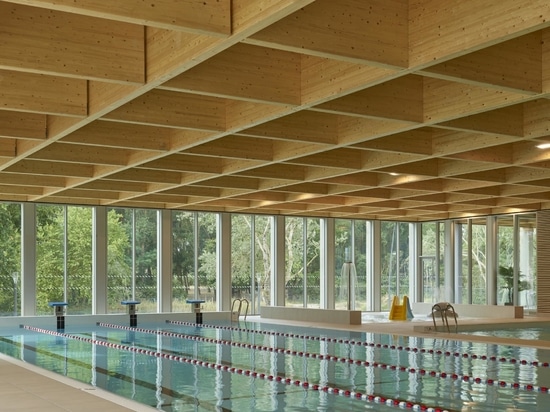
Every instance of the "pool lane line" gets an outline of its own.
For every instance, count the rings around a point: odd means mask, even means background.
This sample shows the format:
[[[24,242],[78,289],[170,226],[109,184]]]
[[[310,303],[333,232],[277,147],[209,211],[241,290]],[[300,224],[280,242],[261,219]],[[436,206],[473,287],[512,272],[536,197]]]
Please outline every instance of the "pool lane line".
[[[196,399],[193,395],[189,395],[167,387],[162,385],[158,386],[144,380],[119,372],[109,370],[78,359],[71,358],[66,356],[49,350],[38,348],[29,344],[23,344],[22,342],[4,337],[0,337],[0,341],[18,348],[23,348],[28,351],[32,351],[36,354],[54,359],[56,361],[62,361],[66,362],[72,366],[92,371],[93,369],[98,373],[106,376],[110,379],[116,379],[123,382],[135,384],[142,389],[150,390],[154,393],[160,388],[161,393],[174,399],[183,399],[191,403]],[[55,372],[64,376],[77,381],[86,383],[90,382],[71,376],[67,373]],[[41,368],[46,369],[45,367],[14,356],[7,353],[6,355]],[[211,405],[211,402],[202,400],[201,404],[207,405]],[[155,408],[156,404],[148,404],[144,404]],[[163,403],[162,406],[166,406],[169,404]],[[211,409],[214,410],[214,404]],[[108,389],[102,388],[108,391]]]
[[[343,344],[347,344],[380,348],[404,351],[416,353],[442,355],[449,357],[460,357],[465,359],[469,358],[471,359],[524,365],[538,367],[550,367],[550,362],[540,362],[537,360],[531,361],[512,358],[472,354],[438,350],[411,347],[407,346],[384,344],[346,339],[325,337],[302,335],[285,332],[277,332],[265,330],[260,330],[241,328],[229,326],[199,324],[191,322],[167,320],[165,322],[169,324],[200,327],[212,329],[219,329],[267,335],[279,336]]]
[[[211,362],[188,358],[177,355],[130,346],[121,344],[117,344],[71,334],[25,325],[20,325],[21,328],[35,332],[89,343],[95,345],[141,354],[163,359],[219,370],[265,380],[273,381],[288,385],[293,385],[301,387],[307,390],[329,393],[365,401],[371,403],[385,404],[385,405],[402,409],[411,409],[415,411],[438,412],[452,412],[441,407],[429,407],[423,404],[415,403],[403,400],[388,398],[381,396],[346,390],[331,386],[323,386],[280,376],[267,375],[263,373],[258,373],[254,371],[232,367]]]
[[[488,378],[483,378],[460,374],[421,369],[377,362],[372,362],[331,355],[326,355],[293,350],[282,348],[265,346],[219,339],[211,338],[174,332],[113,324],[102,322],[97,322],[97,326],[121,330],[131,331],[190,340],[194,341],[225,345],[288,355],[304,357],[315,359],[332,361],[336,363],[352,364],[360,366],[417,374],[434,378],[457,380],[479,384],[485,384],[489,386],[498,386],[502,388],[510,387],[517,390],[534,391],[536,390],[543,393],[549,393],[549,388],[542,386],[540,387],[528,384],[524,385],[517,382],[513,382],[509,383],[505,381]]]

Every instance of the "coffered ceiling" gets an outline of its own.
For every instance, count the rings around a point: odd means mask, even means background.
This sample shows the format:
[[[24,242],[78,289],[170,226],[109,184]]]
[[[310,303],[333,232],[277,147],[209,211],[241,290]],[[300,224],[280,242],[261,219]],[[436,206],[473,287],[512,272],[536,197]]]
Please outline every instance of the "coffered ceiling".
[[[216,0],[17,0],[0,2],[0,200],[210,211],[420,221],[550,209],[550,150],[536,147],[550,140],[550,3],[546,0]]]

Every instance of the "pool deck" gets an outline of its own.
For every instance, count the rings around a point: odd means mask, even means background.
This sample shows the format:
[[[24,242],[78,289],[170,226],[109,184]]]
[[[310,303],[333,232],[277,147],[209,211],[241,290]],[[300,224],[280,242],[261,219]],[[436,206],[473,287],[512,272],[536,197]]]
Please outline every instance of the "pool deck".
[[[125,399],[93,386],[67,378],[63,376],[7,356],[0,353],[0,409],[4,412],[33,412],[95,412],[99,411],[110,412],[149,412],[158,410],[139,403]]]
[[[67,412],[95,412],[99,410],[111,412],[142,412],[159,411],[157,409],[123,398],[85,383],[79,382],[4,355],[0,353],[0,393],[1,411],[6,412],[14,411]],[[530,341],[514,339],[467,335],[458,333],[449,333],[438,323],[438,331],[434,331],[431,317],[417,317],[408,321],[390,321],[386,313],[363,313],[361,325],[342,325],[317,322],[302,322],[282,320],[266,319],[256,316],[249,316],[238,323],[234,323],[234,327],[244,327],[249,322],[260,322],[268,324],[278,324],[363,332],[369,332],[408,336],[414,336],[484,342],[509,345],[528,346],[550,350],[550,342]],[[541,322],[550,323],[550,317],[528,315],[521,319],[508,319],[480,318],[458,319],[459,331],[470,328],[485,329],[508,327],[514,324],[531,327]],[[454,332],[454,320],[449,323],[452,332]]]

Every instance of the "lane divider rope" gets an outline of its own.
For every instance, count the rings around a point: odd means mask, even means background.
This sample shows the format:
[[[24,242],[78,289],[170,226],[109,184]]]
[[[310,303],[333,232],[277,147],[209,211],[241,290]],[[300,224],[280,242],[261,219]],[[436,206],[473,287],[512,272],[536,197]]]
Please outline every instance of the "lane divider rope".
[[[324,392],[347,397],[371,403],[383,404],[393,407],[411,409],[415,411],[438,412],[450,412],[446,409],[441,407],[430,407],[425,405],[399,399],[387,398],[382,396],[346,390],[331,386],[324,386],[294,379],[278,376],[268,375],[251,370],[242,369],[210,362],[185,357],[164,352],[160,352],[127,345],[109,342],[103,340],[99,340],[31,326],[21,325],[22,328],[34,332],[76,340],[119,350],[126,351],[193,365],[225,371],[254,378],[278,382],[288,385],[294,385],[309,390]]]
[[[366,346],[425,354],[426,353],[450,357],[498,362],[524,365],[538,367],[550,367],[550,362],[539,362],[538,360],[528,361],[529,360],[502,357],[454,352],[437,349],[428,349],[411,347],[407,346],[360,341],[350,339],[334,338],[319,336],[311,336],[291,333],[230,327],[230,326],[215,325],[199,324],[191,322],[166,320],[166,323],[178,325],[199,327],[211,329],[217,329],[230,330],[257,334],[279,336],[302,339],[306,339],[327,342],[362,346]]]
[[[203,342],[244,348],[288,355],[304,357],[335,362],[395,371],[407,372],[411,374],[418,374],[435,378],[457,380],[479,384],[485,384],[490,386],[497,385],[503,388],[509,387],[513,389],[531,391],[539,391],[545,393],[549,393],[548,387],[530,385],[530,384],[523,385],[517,382],[509,382],[489,378],[485,379],[461,374],[436,371],[430,371],[408,367],[377,362],[371,362],[344,357],[292,350],[284,348],[279,348],[219,339],[211,338],[168,331],[150,329],[138,327],[132,327],[102,322],[97,322],[97,326],[115,329],[131,331]]]

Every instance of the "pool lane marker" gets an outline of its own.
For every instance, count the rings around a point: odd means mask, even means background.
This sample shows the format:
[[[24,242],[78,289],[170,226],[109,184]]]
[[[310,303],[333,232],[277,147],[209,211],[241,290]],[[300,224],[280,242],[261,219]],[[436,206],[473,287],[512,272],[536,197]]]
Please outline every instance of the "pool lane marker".
[[[269,335],[312,340],[327,342],[365,346],[419,353],[425,353],[439,355],[443,355],[449,357],[457,357],[468,358],[476,360],[487,360],[496,362],[517,364],[538,367],[549,367],[550,363],[537,361],[519,360],[512,358],[472,354],[421,348],[399,346],[393,345],[361,341],[357,341],[352,339],[341,339],[325,337],[301,335],[285,332],[279,332],[241,328],[237,328],[228,326],[199,324],[190,322],[167,320],[165,322],[169,324],[200,327],[204,328],[230,330],[241,332]]]
[[[124,351],[131,352],[193,365],[214,369],[265,380],[273,381],[289,385],[293,385],[301,387],[307,390],[329,393],[347,397],[371,403],[384,404],[391,407],[395,407],[403,409],[411,409],[415,411],[438,412],[450,412],[449,410],[439,407],[429,407],[425,405],[403,400],[388,398],[381,396],[341,389],[331,386],[323,386],[304,381],[278,376],[268,375],[254,371],[232,367],[211,362],[188,358],[177,355],[161,352],[120,344],[85,337],[21,324],[21,328],[31,331],[74,340],[85,342],[96,345]],[[136,328],[129,328],[128,329],[133,330]]]
[[[531,385],[523,385],[517,382],[508,383],[504,381],[487,378],[487,379],[454,373],[431,371],[396,365],[352,359],[353,358],[340,357],[293,350],[283,348],[271,347],[240,342],[205,337],[174,332],[112,324],[101,322],[97,322],[97,326],[164,336],[216,344],[220,344],[287,355],[305,357],[342,363],[402,372],[407,372],[411,374],[417,374],[434,378],[457,380],[479,384],[485,384],[489,386],[509,387],[513,389],[531,391],[537,390],[543,393],[549,393],[548,387],[538,387]]]

